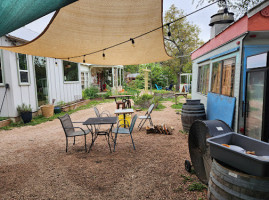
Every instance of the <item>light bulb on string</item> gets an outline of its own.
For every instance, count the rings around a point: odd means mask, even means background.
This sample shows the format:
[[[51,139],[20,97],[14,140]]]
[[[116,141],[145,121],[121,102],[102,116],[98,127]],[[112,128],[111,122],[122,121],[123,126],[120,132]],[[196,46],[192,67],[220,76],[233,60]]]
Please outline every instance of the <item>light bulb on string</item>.
[[[135,42],[133,38],[130,38],[131,42],[132,42],[132,46],[135,47]]]
[[[172,36],[171,35],[170,26],[170,22],[168,25],[168,37]]]
[[[105,59],[105,54],[103,49],[103,55],[102,53],[103,59],[104,61]]]
[[[83,63],[85,63],[85,56],[84,54]]]
[[[55,64],[57,67],[57,61],[55,57]]]

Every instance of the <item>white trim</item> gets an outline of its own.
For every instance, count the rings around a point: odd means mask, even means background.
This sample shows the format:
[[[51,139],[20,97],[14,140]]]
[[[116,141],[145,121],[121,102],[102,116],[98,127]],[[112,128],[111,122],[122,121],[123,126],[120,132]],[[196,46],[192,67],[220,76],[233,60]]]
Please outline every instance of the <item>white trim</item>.
[[[20,55],[24,55],[26,56],[27,70],[21,70],[19,66],[19,53],[16,53],[15,57],[16,57],[17,68],[18,76],[19,86],[29,86],[31,83],[29,73],[29,58],[27,54],[22,54]],[[28,80],[28,82],[21,82],[21,79],[20,72],[27,72]]]

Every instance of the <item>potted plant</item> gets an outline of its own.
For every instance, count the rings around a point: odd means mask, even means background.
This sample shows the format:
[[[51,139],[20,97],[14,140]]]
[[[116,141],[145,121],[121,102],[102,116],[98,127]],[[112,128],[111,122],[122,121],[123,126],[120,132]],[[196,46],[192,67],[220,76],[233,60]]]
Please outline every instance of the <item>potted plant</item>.
[[[24,123],[29,123],[32,119],[32,110],[31,105],[27,105],[23,103],[20,107],[20,104],[17,108],[17,110],[22,119]]]
[[[54,112],[55,114],[63,112],[62,111],[62,106],[66,104],[65,103],[64,101],[61,101],[57,103],[57,104],[54,108]]]

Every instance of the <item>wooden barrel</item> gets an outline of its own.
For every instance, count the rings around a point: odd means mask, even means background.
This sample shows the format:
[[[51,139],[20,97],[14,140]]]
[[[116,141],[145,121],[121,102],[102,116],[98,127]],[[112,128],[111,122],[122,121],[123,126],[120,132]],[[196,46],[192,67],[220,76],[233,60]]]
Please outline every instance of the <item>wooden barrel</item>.
[[[195,120],[205,120],[206,118],[205,110],[204,106],[205,105],[201,103],[197,105],[187,104],[183,104],[181,116],[181,118],[183,129],[184,131],[189,132],[189,130],[192,124]]]
[[[234,169],[230,167],[225,166],[221,164],[215,160],[213,160],[208,187],[208,199],[213,200],[217,199],[218,200],[224,200],[233,199],[237,200],[241,199],[254,200],[269,200],[269,177],[262,177],[254,176],[239,172]]]

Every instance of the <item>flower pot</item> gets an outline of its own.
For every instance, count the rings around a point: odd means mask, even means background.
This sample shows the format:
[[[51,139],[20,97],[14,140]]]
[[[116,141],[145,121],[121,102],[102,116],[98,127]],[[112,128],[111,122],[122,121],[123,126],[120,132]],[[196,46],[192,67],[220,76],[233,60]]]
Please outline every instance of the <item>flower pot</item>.
[[[44,105],[40,107],[42,112],[42,115],[47,118],[52,117],[54,113],[54,105]]]
[[[54,108],[54,114],[62,113],[60,112],[62,111],[61,107],[57,106],[55,107]]]
[[[28,123],[31,122],[32,118],[32,112],[21,112],[21,117],[24,123]]]

